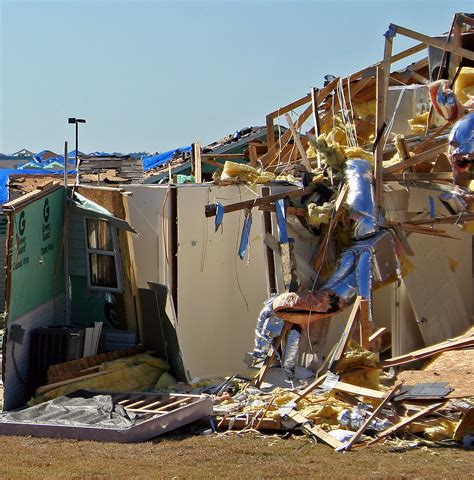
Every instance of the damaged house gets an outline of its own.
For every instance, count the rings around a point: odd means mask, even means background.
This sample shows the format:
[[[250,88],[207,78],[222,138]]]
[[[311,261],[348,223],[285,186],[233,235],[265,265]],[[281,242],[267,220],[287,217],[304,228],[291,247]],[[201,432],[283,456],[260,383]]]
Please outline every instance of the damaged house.
[[[3,206],[7,218],[7,333],[4,345],[4,409],[31,406],[0,424],[10,432],[26,432],[22,422],[56,402],[75,402],[102,391],[118,416],[121,405],[129,416],[138,413],[143,424],[173,414],[177,425],[214,413],[217,429],[299,429],[341,451],[360,443],[367,445],[406,431],[429,440],[461,442],[472,433],[474,381],[468,368],[474,342],[472,326],[472,154],[474,65],[472,15],[456,14],[449,34],[434,38],[391,23],[384,37],[384,60],[343,78],[327,78],[324,85],[266,115],[266,130],[251,131],[207,151],[197,144],[163,158],[143,159],[145,183],[120,183],[116,188],[82,186],[72,188],[53,183]],[[50,358],[60,348],[44,346],[58,331],[67,332],[69,348],[60,357]],[[406,51],[392,53],[397,34],[418,42]],[[399,62],[426,50],[427,56],[398,69]],[[74,341],[82,346],[74,354]],[[301,131],[308,120],[312,128]],[[214,168],[212,181],[207,166]]]

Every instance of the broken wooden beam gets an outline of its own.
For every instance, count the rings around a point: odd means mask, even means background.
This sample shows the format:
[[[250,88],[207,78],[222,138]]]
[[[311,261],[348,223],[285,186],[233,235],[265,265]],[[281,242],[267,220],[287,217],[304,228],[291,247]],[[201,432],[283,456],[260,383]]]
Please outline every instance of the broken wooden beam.
[[[407,426],[411,423],[420,418],[438,409],[445,402],[440,402],[431,405],[428,407],[416,413],[410,417],[402,419],[399,423],[396,424],[384,431],[373,440],[369,441],[367,445],[371,445],[375,443],[397,431],[402,428]]]
[[[400,162],[391,166],[383,168],[383,176],[388,175],[414,166],[421,163],[434,160],[438,154],[446,152],[447,148],[447,144],[444,142],[439,145]]]
[[[395,24],[390,24],[389,29],[393,30],[398,34],[414,39],[437,48],[441,50],[449,52],[455,55],[458,55],[470,60],[474,60],[474,52],[465,48],[461,48],[451,43],[446,43],[445,41],[422,34],[404,27],[399,26]]]
[[[298,189],[271,195],[260,197],[253,200],[244,201],[224,206],[224,214],[245,209],[249,209],[274,202],[281,199],[305,196],[313,193],[315,186],[311,185],[303,189]],[[212,217],[216,215],[217,208],[217,204],[210,204],[205,206],[205,217]]]

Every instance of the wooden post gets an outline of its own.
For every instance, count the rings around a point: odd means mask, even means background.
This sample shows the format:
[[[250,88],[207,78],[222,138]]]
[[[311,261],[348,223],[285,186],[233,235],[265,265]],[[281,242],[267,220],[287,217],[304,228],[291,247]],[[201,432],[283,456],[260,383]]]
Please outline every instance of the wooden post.
[[[277,293],[276,281],[275,274],[275,268],[274,253],[272,249],[267,245],[265,249],[266,253],[267,272],[268,290],[268,296]],[[268,211],[264,211],[263,216],[264,228],[265,234],[272,234],[272,226],[271,213]],[[262,187],[262,197],[267,197],[270,193],[269,187]]]
[[[266,130],[267,138],[267,150],[274,146],[275,141],[275,137],[274,126],[273,117],[269,115],[267,115],[266,120],[266,124],[267,132]]]
[[[368,299],[361,299],[359,308],[360,310],[358,318],[359,318],[359,324],[360,344],[362,348],[369,350],[371,345],[370,344],[370,339],[369,339],[371,332],[370,317],[370,313],[369,309],[370,307]]]
[[[319,137],[320,133],[320,123],[317,100],[319,89],[313,87],[311,91],[312,105],[312,112],[313,116],[314,128],[315,138]],[[319,151],[317,151],[317,162],[318,168],[321,168],[321,160]],[[350,82],[350,77],[349,80]]]
[[[191,158],[192,172],[195,178],[195,183],[202,183],[202,169],[201,150],[201,146],[199,142],[192,143],[192,156]]]

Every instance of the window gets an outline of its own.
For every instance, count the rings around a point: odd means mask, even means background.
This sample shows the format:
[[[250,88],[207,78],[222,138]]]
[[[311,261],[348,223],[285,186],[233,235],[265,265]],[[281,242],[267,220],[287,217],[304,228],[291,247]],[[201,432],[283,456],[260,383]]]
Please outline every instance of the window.
[[[115,228],[111,227],[108,221],[100,219],[85,218],[86,244],[88,275],[88,285],[89,289],[113,292],[119,292],[123,291],[123,281],[117,237]]]

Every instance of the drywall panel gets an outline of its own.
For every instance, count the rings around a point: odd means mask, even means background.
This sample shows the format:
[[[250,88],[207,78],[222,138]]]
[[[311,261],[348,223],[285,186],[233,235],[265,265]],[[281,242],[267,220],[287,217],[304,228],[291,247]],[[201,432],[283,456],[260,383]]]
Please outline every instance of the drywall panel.
[[[411,234],[408,239],[415,255],[409,259],[414,265],[414,270],[403,279],[424,341],[427,346],[447,339],[462,333],[469,327],[470,319],[467,312],[453,272],[443,243],[438,237],[416,234]]]
[[[242,186],[214,187],[206,185],[183,185],[178,188],[177,198],[178,208],[178,336],[185,367],[192,378],[235,373],[245,368],[243,361],[245,352],[253,349],[254,331],[258,314],[267,295],[264,253],[262,215],[258,210],[253,209],[253,221],[250,238],[250,255],[242,261],[237,255],[244,216],[243,210],[224,215],[223,228],[214,233],[214,218],[205,218],[204,205],[220,201],[223,205],[256,198],[249,188]]]
[[[160,283],[170,286],[171,279],[168,264],[169,260],[170,232],[169,226],[170,212],[170,196],[168,187],[147,185],[127,185],[126,189],[133,193],[128,199],[130,223],[137,231],[139,235],[133,235],[133,243],[135,254],[137,281],[139,288],[148,288],[148,282]]]
[[[9,410],[21,407],[29,400],[25,386],[28,380],[30,343],[31,333],[34,329],[50,325],[58,325],[64,322],[64,294],[61,295],[31,310],[19,317],[15,319],[14,324],[26,330],[21,344],[12,342],[9,337],[12,326],[9,322],[4,341],[6,342],[5,356],[3,360],[4,366],[4,387],[3,410]]]

